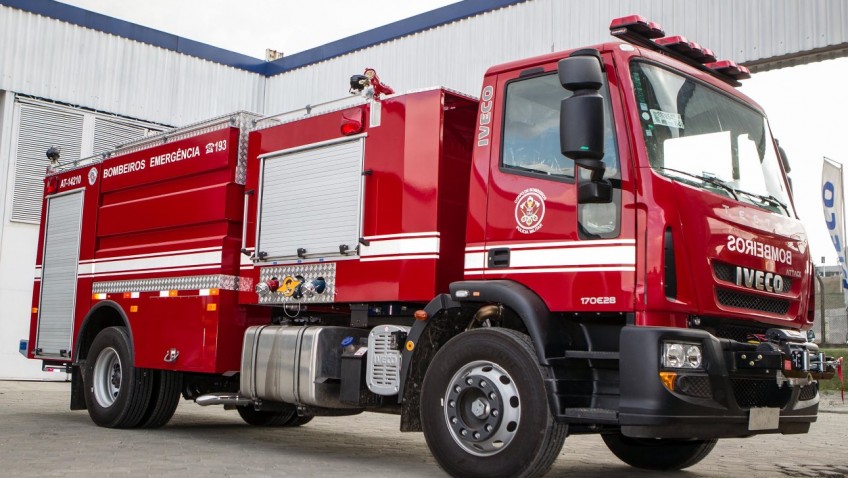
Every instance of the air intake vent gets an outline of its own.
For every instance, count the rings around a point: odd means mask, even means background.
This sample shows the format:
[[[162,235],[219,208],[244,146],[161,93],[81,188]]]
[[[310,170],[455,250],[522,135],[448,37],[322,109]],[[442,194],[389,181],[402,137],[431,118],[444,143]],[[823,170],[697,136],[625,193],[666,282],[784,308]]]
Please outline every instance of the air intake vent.
[[[674,250],[674,242],[671,228],[666,228],[664,236],[664,290],[666,297],[674,299],[677,298],[677,274]]]
[[[717,288],[716,293],[719,303],[725,306],[758,311],[781,315],[787,314],[790,304],[788,300],[778,299],[751,294],[733,291],[721,288]]]
[[[396,395],[399,389],[400,376],[402,361],[401,350],[404,345],[410,327],[390,325],[381,325],[371,330],[368,339],[368,347],[366,383],[370,391],[376,394],[385,396]]]

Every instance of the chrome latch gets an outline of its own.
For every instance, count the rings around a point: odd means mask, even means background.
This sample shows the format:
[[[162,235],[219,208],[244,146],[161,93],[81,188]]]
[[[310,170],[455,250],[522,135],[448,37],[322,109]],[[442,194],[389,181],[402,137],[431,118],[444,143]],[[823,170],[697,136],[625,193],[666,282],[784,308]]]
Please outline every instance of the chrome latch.
[[[170,348],[166,353],[163,359],[165,362],[170,363],[174,363],[177,359],[179,356],[179,351],[175,348]]]

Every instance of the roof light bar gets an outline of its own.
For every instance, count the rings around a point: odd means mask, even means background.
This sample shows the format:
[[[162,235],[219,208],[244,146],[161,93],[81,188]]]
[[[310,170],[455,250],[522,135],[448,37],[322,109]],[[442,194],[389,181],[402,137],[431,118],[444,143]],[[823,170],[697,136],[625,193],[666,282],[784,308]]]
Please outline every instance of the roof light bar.
[[[741,86],[738,80],[750,78],[750,70],[729,60],[716,61],[715,52],[695,42],[689,41],[683,36],[676,35],[666,37],[661,27],[639,15],[630,15],[612,20],[610,27],[610,33],[615,37],[632,44],[646,48],[652,51],[664,53],[710,74],[734,86]]]

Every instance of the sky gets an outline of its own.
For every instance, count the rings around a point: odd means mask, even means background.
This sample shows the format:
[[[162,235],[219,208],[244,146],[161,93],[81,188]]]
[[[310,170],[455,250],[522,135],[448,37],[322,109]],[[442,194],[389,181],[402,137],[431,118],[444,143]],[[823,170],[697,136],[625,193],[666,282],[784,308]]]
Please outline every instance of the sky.
[[[267,47],[290,55],[456,2],[456,0],[361,0],[357,1],[325,0],[298,2],[289,0],[146,0],[142,2],[123,0],[61,0],[65,3],[257,58],[264,58]],[[821,202],[821,169],[824,156],[840,163],[848,163],[848,90],[843,86],[848,74],[848,57],[756,74],[744,82],[741,90],[766,109],[774,136],[779,139],[791,162],[795,205],[809,235],[811,251],[815,264],[837,264],[837,256],[826,229]]]
[[[60,0],[68,4],[257,58],[265,58],[265,49],[269,48],[290,55],[453,3],[458,0],[314,0],[310,2],[287,0],[149,0],[140,1],[119,0]]]

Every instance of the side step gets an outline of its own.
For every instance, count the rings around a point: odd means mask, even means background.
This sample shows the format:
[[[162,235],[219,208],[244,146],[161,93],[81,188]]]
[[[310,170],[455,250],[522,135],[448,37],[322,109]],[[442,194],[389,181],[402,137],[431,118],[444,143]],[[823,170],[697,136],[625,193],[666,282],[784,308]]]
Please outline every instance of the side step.
[[[618,413],[616,410],[595,408],[566,408],[564,414],[557,417],[557,421],[572,423],[601,424],[618,425]]]
[[[618,361],[620,358],[620,353],[616,351],[594,351],[572,350],[566,350],[564,356],[560,357],[552,357],[548,358],[548,361],[553,363],[562,362],[573,359],[603,360]]]

